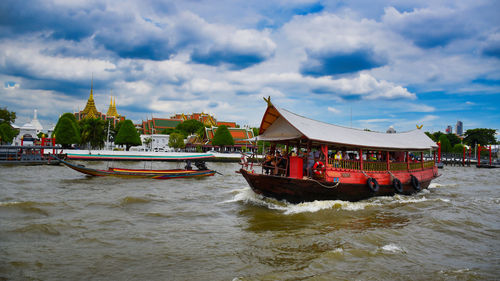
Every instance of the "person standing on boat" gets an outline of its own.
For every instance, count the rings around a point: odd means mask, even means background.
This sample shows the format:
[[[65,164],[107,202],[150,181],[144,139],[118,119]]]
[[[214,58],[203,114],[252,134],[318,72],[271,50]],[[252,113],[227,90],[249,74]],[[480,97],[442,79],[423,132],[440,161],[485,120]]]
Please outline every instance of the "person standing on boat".
[[[310,178],[312,178],[312,173],[313,175],[312,169],[314,165],[315,162],[314,153],[311,149],[307,155],[307,176]]]

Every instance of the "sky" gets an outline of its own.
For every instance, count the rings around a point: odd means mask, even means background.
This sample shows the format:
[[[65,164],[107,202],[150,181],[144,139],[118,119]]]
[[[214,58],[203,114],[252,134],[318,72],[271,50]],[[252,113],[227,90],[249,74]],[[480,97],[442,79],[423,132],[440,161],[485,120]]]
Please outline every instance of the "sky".
[[[112,96],[116,98],[117,112],[137,123],[152,117],[167,118],[177,113],[205,112],[213,115],[220,121],[233,121],[242,126],[259,127],[266,105],[263,97],[270,97],[274,105],[313,119],[354,128],[386,131],[391,125],[399,132],[412,130],[421,124],[426,132],[444,131],[447,125],[455,126],[457,120],[462,120],[465,130],[475,128],[500,128],[500,1],[412,0],[335,1],[283,0],[160,1],[148,0],[99,1],[75,0],[2,0],[0,6],[0,105],[17,114],[16,126],[32,120],[34,108],[38,110],[38,118],[44,127],[53,126],[62,113],[83,110],[93,82],[94,100],[99,111],[106,113]]]

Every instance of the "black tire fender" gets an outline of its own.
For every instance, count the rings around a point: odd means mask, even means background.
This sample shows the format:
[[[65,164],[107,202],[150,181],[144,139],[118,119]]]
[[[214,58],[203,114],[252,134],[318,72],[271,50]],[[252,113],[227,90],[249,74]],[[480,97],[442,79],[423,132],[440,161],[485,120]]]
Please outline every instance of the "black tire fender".
[[[371,191],[375,193],[378,192],[379,188],[379,184],[375,178],[370,177],[370,178],[367,179],[367,185],[370,189]]]
[[[413,175],[411,175],[411,183],[413,187],[416,191],[420,191],[421,189],[420,183],[417,177]]]

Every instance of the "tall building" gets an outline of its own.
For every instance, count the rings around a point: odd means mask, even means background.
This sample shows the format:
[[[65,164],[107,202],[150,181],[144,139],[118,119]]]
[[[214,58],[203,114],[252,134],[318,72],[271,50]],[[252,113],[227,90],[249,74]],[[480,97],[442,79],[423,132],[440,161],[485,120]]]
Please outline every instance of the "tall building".
[[[453,133],[453,129],[451,125],[448,125],[446,129],[446,133],[450,134]]]
[[[463,125],[462,121],[457,121],[455,129],[456,134],[460,136],[464,135],[463,134]]]

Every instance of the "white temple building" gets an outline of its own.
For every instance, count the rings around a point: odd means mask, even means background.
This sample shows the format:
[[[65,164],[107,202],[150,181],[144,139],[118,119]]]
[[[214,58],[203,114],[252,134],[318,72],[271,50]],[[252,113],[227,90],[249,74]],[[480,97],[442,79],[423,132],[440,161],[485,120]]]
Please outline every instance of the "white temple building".
[[[43,127],[37,118],[37,111],[35,108],[34,112],[34,116],[32,121],[23,125],[22,127],[17,127],[18,130],[19,128],[19,133],[15,139],[13,141],[13,145],[21,145],[21,139],[23,139],[23,145],[33,145],[33,142],[37,139],[37,135],[41,132],[43,131]],[[16,129],[16,126],[12,126],[15,127]]]

